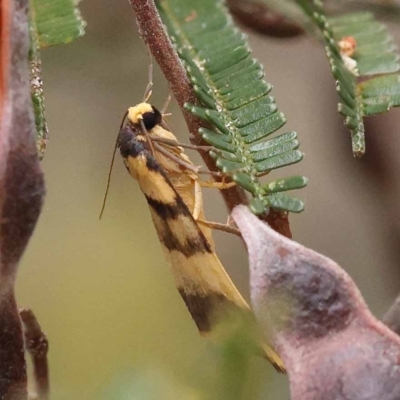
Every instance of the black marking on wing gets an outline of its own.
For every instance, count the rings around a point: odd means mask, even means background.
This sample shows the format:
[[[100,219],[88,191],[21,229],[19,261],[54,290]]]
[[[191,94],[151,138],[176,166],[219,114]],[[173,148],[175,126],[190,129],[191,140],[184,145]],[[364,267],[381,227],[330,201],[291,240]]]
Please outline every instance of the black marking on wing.
[[[150,207],[152,207],[159,217],[163,219],[171,219],[175,220],[181,215],[189,217],[190,213],[186,206],[181,203],[180,198],[174,198],[175,204],[166,204],[160,201],[154,199],[148,196],[146,196],[147,201]]]
[[[129,124],[119,132],[118,145],[123,158],[144,156],[148,170],[161,175],[166,183],[171,187],[175,194],[174,204],[166,204],[150,197],[145,194],[148,203],[151,208],[160,218],[162,226],[157,232],[160,240],[166,247],[169,251],[176,250],[188,257],[192,256],[197,253],[213,253],[210,245],[184,202],[171,183],[166,173],[150,152],[148,143],[137,139],[138,136],[143,136],[143,133],[132,124]],[[176,220],[179,216],[183,216],[192,224],[195,235],[192,233],[188,234],[184,243],[179,240],[171,229],[168,223],[169,220]]]
[[[211,331],[216,321],[220,320],[218,313],[224,312],[224,315],[228,309],[237,310],[237,306],[232,302],[226,298],[222,293],[210,292],[203,296],[198,294],[191,293],[187,294],[183,288],[178,288],[179,292],[183,299],[190,313],[200,332],[207,332]]]
[[[146,165],[149,170],[161,173],[168,180],[165,173],[154,157],[151,153],[149,145],[146,141],[138,140],[137,136],[144,136],[143,132],[139,129],[133,124],[127,124],[120,132],[118,138],[118,146],[120,150],[121,156],[124,158],[132,157],[136,158],[137,156],[141,154],[145,157],[146,161]]]
[[[158,235],[160,240],[169,251],[176,250],[183,254],[188,258],[199,253],[211,253],[213,252],[210,245],[201,231],[187,207],[179,195],[176,192],[175,204],[166,204],[147,196],[146,197],[148,203],[152,210],[160,217],[160,221],[157,223],[162,223],[162,228],[158,230]],[[195,236],[192,232],[186,235],[186,239],[184,243],[176,237],[175,233],[172,231],[168,221],[175,220],[180,216],[184,216],[194,225]]]
[[[147,142],[137,140],[137,136],[144,134],[137,129],[131,124],[128,124],[121,130],[118,136],[118,146],[120,150],[121,154],[123,158],[127,158],[130,156],[136,158],[139,154],[148,152],[148,146]],[[148,156],[151,156],[150,152]]]
[[[158,163],[156,159],[150,154],[147,154],[150,156],[146,157],[146,165],[149,170],[161,173],[164,177],[166,176],[165,172]]]

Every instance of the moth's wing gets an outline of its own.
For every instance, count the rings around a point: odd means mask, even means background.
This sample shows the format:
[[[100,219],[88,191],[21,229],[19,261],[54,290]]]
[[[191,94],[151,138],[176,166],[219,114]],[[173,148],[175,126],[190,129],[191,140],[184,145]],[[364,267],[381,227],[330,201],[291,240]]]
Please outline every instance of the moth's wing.
[[[249,307],[234,285],[194,219],[191,213],[179,195],[169,181],[167,176],[150,154],[143,152],[135,156],[130,156],[124,160],[128,169],[137,180],[147,200],[160,241],[170,261],[177,286],[182,295],[205,297],[219,297],[233,303],[238,307],[248,311]]]
[[[166,257],[170,264],[177,287],[200,332],[209,335],[219,323],[229,315],[234,314],[244,316],[255,323],[248,304],[243,298],[233,283],[196,222],[188,208],[169,180],[165,172],[147,149],[146,143],[135,140],[131,140],[128,145],[123,143],[120,146],[126,167],[133,177],[138,180],[140,187],[147,200],[155,227]],[[283,364],[279,357],[269,346],[262,344],[263,352],[277,369],[284,370]]]
[[[178,193],[192,214],[194,209],[196,197],[199,195],[195,193],[195,182],[198,182],[198,175],[190,170],[185,170],[180,164],[163,154],[155,150],[156,155],[156,159],[160,166],[166,173],[170,182]],[[152,135],[156,136],[162,139],[168,139],[176,142],[176,147],[164,144],[162,142],[158,143],[163,148],[185,163],[188,164],[194,165],[185,152],[183,148],[179,146],[176,136],[171,131],[167,129],[166,125],[157,125],[152,131]],[[200,228],[206,237],[207,240],[211,245],[214,250],[215,244],[212,235],[211,229],[204,225],[201,225]],[[198,217],[202,221],[206,221],[202,205]]]

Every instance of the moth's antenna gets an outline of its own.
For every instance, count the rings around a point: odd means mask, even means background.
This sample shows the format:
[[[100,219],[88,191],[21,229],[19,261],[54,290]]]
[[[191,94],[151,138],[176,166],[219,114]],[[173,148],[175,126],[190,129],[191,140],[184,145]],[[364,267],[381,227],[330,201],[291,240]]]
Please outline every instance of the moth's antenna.
[[[101,219],[106,205],[106,202],[110,186],[112,171],[114,163],[116,151],[118,146],[118,136],[117,136],[110,165],[107,183],[105,194],[103,200],[103,202],[99,217],[99,221]],[[128,114],[128,111],[126,111],[123,117],[122,121],[120,125],[120,131],[122,130],[124,122]]]
[[[148,83],[144,93],[143,102],[147,103],[147,102],[151,96],[152,92],[153,82],[153,69],[152,56],[149,48],[147,47],[149,58],[149,64],[148,79]]]
[[[123,127],[123,125],[127,116],[128,116],[129,110],[127,110],[124,114],[123,118],[120,125],[119,130],[121,131]]]

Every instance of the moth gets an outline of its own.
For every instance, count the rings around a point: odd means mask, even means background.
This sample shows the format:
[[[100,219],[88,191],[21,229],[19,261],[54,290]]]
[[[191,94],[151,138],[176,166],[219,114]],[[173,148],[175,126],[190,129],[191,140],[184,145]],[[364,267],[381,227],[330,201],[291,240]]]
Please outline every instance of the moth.
[[[217,326],[230,316],[249,323],[248,330],[256,329],[257,324],[249,306],[237,289],[222,265],[214,250],[214,243],[211,230],[208,225],[199,225],[198,221],[204,220],[201,191],[201,185],[209,186],[199,178],[198,169],[190,160],[174,134],[167,128],[161,112],[145,100],[145,101],[127,110],[127,123],[119,132],[116,145],[119,149],[125,165],[131,176],[136,179],[147,201],[163,252],[171,268],[176,286],[201,334],[207,336],[216,337]],[[283,363],[274,350],[257,338],[257,348],[271,362],[277,370],[284,371]]]
[[[214,241],[209,227],[200,224],[196,221],[204,217],[199,191],[201,183],[196,168],[185,153],[183,148],[173,133],[167,129],[161,112],[149,103],[144,102],[128,109],[127,116],[128,122],[119,132],[117,144],[126,167],[131,176],[137,180],[149,206],[153,221],[166,258],[171,266],[176,286],[201,334],[210,336],[218,324],[229,316],[236,318],[246,318],[250,330],[256,326],[256,322],[248,305],[235,286],[219,260],[214,250]],[[259,346],[263,353],[279,371],[283,371],[284,367],[279,357],[271,347],[260,342]]]

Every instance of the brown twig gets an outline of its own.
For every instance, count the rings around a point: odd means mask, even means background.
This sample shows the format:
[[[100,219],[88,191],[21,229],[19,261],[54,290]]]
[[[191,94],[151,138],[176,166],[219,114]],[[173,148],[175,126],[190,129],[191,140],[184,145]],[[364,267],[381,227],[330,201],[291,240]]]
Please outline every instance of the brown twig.
[[[26,399],[27,391],[27,382],[26,367],[24,355],[24,347],[22,331],[15,298],[14,292],[12,289],[9,293],[2,295],[0,303],[0,394],[0,398],[6,400],[17,400]]]
[[[194,104],[198,104],[197,98],[187,77],[186,72],[165,30],[153,0],[129,0],[135,13],[139,30],[141,35],[164,74],[177,101],[182,111],[191,134],[191,142],[196,145],[206,145],[198,133],[199,128],[205,126],[204,122],[185,110],[183,106],[186,102]],[[221,191],[227,206],[231,211],[237,204],[247,204],[248,200],[244,191],[240,188],[236,187]],[[201,152],[200,154],[208,168],[212,171],[218,171],[214,161],[207,152]]]
[[[292,233],[290,228],[289,217],[289,213],[287,212],[275,210],[271,209],[268,215],[264,215],[259,218],[266,222],[270,225],[272,229],[284,236],[290,239],[292,238]]]
[[[165,30],[153,0],[129,0],[135,13],[140,34],[153,55],[165,76],[184,116],[188,127],[191,134],[190,139],[193,144],[198,145],[205,145],[205,143],[198,133],[199,128],[206,126],[204,122],[185,110],[183,106],[186,103],[198,104],[197,98],[190,83],[185,70]],[[235,206],[241,204],[248,204],[248,199],[243,189],[236,186],[228,189],[222,190],[221,193],[229,210],[232,211]],[[272,212],[264,219],[275,229],[280,233],[291,238],[289,223],[286,215],[281,215],[280,213]],[[208,168],[212,171],[218,171],[214,161],[207,152],[199,152]]]
[[[240,23],[257,32],[265,35],[284,38],[298,36],[304,33],[302,27],[291,21],[283,15],[272,10],[265,4],[257,1],[227,0],[227,5],[232,13]]]
[[[34,398],[38,400],[48,400],[49,396],[49,374],[47,357],[48,349],[48,341],[46,336],[41,329],[36,317],[30,309],[22,308],[19,312],[24,327],[25,345],[26,351],[30,354],[32,361],[35,386],[34,389],[36,393]]]

